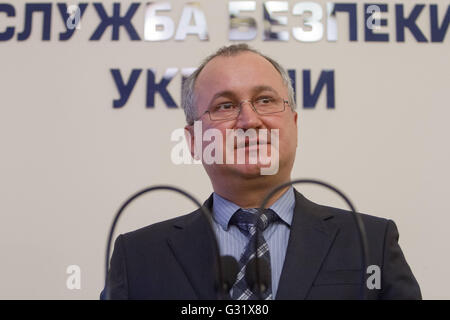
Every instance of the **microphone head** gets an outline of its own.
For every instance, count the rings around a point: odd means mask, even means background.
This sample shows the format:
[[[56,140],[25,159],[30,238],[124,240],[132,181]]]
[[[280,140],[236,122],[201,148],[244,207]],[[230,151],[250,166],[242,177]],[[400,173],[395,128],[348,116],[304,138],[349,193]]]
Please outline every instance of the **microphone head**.
[[[248,285],[252,292],[256,294],[261,294],[265,293],[268,289],[271,281],[270,271],[270,267],[268,261],[262,258],[252,258],[247,264],[245,274],[245,278]],[[258,271],[259,275],[260,288],[258,288]],[[258,268],[256,267],[258,263]]]
[[[237,275],[239,271],[239,265],[237,261],[234,257],[228,255],[226,256],[222,256],[220,257],[221,263],[222,268],[223,282],[220,286],[223,291],[227,293],[231,289],[235,282],[237,278]]]

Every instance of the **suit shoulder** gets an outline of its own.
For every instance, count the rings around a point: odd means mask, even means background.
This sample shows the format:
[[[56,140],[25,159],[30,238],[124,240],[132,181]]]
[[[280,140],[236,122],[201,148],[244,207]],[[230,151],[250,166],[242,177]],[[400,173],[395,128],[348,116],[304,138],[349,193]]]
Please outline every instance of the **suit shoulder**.
[[[348,223],[349,221],[353,221],[353,216],[351,211],[338,208],[323,206],[325,208],[331,212],[332,212],[336,221],[342,221],[342,223]],[[385,218],[367,214],[358,212],[358,213],[361,217],[364,223],[367,224],[377,226],[377,225],[382,226],[386,226],[389,220]]]
[[[318,213],[324,220],[328,220],[337,225],[344,228],[349,227],[354,228],[354,218],[351,211],[334,207],[322,205],[313,202],[305,198],[305,199],[310,207],[315,209],[314,211]],[[386,229],[390,220],[385,218],[367,214],[363,213],[359,213],[366,228],[377,232],[384,232]]]
[[[296,192],[296,201],[300,208],[300,210],[304,210],[311,213],[315,217],[341,225],[345,225],[350,223],[354,223],[354,219],[351,211],[339,208],[324,205],[316,203],[310,200],[297,191]],[[375,226],[387,226],[389,219],[363,213],[359,213],[364,223]]]
[[[389,219],[363,213],[358,213],[363,221],[366,231],[370,231],[375,232],[378,234],[384,234],[389,222]],[[337,208],[329,207],[324,207],[328,210],[333,214],[333,222],[343,227],[348,226],[354,227],[354,218],[351,211]]]
[[[180,216],[152,224],[124,234],[121,236],[128,242],[135,242],[142,243],[142,241],[150,242],[163,240],[167,238],[167,235],[171,234],[177,227],[181,227],[187,224],[201,215],[201,210],[196,210],[192,212],[181,216]]]

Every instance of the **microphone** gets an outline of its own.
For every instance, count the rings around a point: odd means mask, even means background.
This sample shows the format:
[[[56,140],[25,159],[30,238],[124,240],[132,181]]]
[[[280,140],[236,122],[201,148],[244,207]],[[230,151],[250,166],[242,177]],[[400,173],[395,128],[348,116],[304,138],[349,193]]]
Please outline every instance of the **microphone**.
[[[366,269],[368,265],[368,261],[369,253],[367,237],[363,221],[359,213],[356,211],[354,206],[347,196],[337,188],[329,184],[322,181],[311,179],[298,179],[280,185],[273,189],[262,201],[257,213],[258,221],[270,199],[279,191],[295,184],[306,183],[319,185],[327,188],[338,194],[347,204],[355,221],[359,238],[361,258],[361,273],[360,294],[361,300],[366,300],[367,296],[367,293],[365,289],[365,283]],[[256,288],[258,289],[258,293],[260,300],[262,295],[262,280],[265,272],[261,263],[255,263],[255,272],[254,272],[257,282]],[[257,258],[257,244],[255,241],[254,253]],[[257,238],[260,231],[256,227],[256,236]]]
[[[224,294],[227,300],[230,299],[229,292],[232,287],[236,281],[239,270],[239,266],[237,260],[231,256],[227,255],[221,257],[222,269],[223,275],[222,279],[221,288],[219,288]]]
[[[215,235],[211,213],[206,207],[201,205],[199,201],[187,192],[177,187],[165,185],[158,185],[143,189],[130,197],[124,202],[116,214],[113,220],[108,237],[106,249],[105,270],[105,284],[104,291],[106,300],[110,300],[110,290],[108,283],[109,259],[113,234],[118,221],[125,208],[134,200],[144,194],[147,193],[158,190],[167,190],[176,192],[188,198],[198,206],[208,222],[210,234],[214,240],[213,242],[215,258],[219,285],[218,288],[218,299],[229,299],[229,289],[234,284],[238,271],[233,271],[239,269],[236,259],[230,256],[221,257],[217,240]]]
[[[266,259],[253,257],[247,264],[245,273],[245,277],[247,284],[252,292],[256,294],[261,298],[261,295],[265,293],[269,287],[269,285],[271,282],[270,268],[269,263]]]

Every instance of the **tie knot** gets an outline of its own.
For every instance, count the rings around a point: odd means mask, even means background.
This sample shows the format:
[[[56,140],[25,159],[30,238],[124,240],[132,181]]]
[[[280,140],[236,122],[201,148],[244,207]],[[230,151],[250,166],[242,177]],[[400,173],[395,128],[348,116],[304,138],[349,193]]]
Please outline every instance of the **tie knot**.
[[[270,209],[264,209],[258,220],[258,208],[250,208],[248,209],[241,209],[237,210],[235,214],[231,217],[230,223],[238,226],[238,228],[246,234],[253,234],[256,227],[261,231],[264,231],[270,224],[278,219],[278,215],[274,211]]]

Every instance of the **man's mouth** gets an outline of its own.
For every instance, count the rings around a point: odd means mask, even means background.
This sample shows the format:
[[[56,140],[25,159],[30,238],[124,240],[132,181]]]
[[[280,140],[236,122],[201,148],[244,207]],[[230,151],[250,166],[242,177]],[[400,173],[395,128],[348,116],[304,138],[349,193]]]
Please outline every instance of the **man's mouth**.
[[[242,139],[238,139],[237,143],[235,147],[236,149],[243,148],[255,148],[260,146],[261,145],[271,144],[265,140],[253,139],[251,140],[247,138],[243,142]]]

